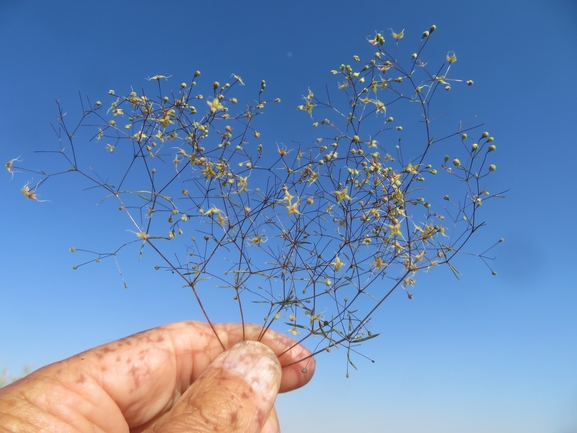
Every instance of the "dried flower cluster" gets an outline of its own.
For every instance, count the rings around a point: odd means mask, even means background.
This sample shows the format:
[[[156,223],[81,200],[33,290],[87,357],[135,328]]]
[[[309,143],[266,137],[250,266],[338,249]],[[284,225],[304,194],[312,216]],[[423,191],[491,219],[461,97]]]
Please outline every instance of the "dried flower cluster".
[[[60,111],[60,132],[69,143],[69,150],[60,152],[71,165],[68,171],[45,175],[38,186],[21,188],[27,198],[37,200],[37,187],[52,175],[79,172],[116,199],[133,226],[136,239],[109,255],[97,254],[93,262],[116,254],[124,247],[135,242],[158,253],[163,262],[158,267],[176,272],[193,292],[209,323],[210,316],[203,306],[202,296],[220,296],[224,301],[237,303],[241,322],[262,322],[264,332],[276,322],[286,323],[286,328],[299,342],[315,336],[316,353],[341,345],[350,353],[357,344],[375,337],[367,325],[372,315],[394,290],[404,290],[410,299],[420,271],[447,265],[456,273],[452,260],[482,224],[477,213],[484,202],[501,194],[490,194],[482,181],[496,169],[487,159],[496,148],[488,132],[474,133],[460,125],[445,133],[432,120],[430,103],[438,90],[449,90],[456,84],[473,85],[473,81],[450,79],[449,74],[458,57],[449,51],[444,64],[433,75],[420,57],[435,26],[423,33],[418,51],[411,55],[407,67],[386,49],[382,33],[369,40],[376,51],[369,62],[355,55],[353,65],[344,64],[330,72],[339,79],[337,101],[319,99],[310,89],[298,109],[310,115],[319,137],[311,143],[289,148],[261,136],[255,125],[257,117],[272,103],[280,103],[280,99],[264,100],[266,84],[263,79],[256,101],[241,107],[233,93],[243,80],[234,74],[230,84],[214,82],[209,96],[194,92],[201,73],[195,71],[192,83],[181,83],[177,92],[165,92],[161,83],[170,77],[157,75],[150,78],[158,95],[150,98],[144,91],[121,95],[108,91],[113,100],[106,108],[99,100],[84,110],[78,126],[97,126],[95,138],[121,168],[114,184],[102,181],[82,167],[81,152]],[[403,126],[393,119],[394,110],[404,110],[403,103],[421,120],[420,142],[402,146]],[[174,257],[173,239],[185,239],[189,247],[181,256]],[[392,33],[396,52],[405,32]],[[19,159],[14,159],[5,166],[11,172]],[[216,287],[218,292],[206,293]]]

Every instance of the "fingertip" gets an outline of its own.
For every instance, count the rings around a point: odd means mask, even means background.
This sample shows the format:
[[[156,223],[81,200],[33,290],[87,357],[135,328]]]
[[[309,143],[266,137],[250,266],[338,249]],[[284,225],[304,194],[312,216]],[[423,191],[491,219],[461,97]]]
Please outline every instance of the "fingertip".
[[[312,378],[314,374],[316,366],[316,360],[309,350],[299,344],[291,349],[292,353],[287,353],[288,357],[286,359],[282,354],[279,358],[283,367],[282,377],[280,389],[280,392],[288,392],[299,388],[307,384]]]
[[[251,385],[254,391],[267,398],[272,397],[273,403],[279,390],[282,371],[281,366],[277,357],[273,351],[267,346],[261,343],[254,341],[244,341],[238,343],[212,363],[214,368],[222,368],[239,374]]]
[[[215,431],[216,429],[233,433],[260,433],[265,426],[274,433],[274,417],[271,421],[271,414],[281,381],[281,368],[277,357],[271,349],[263,344],[253,341],[244,341],[237,344],[217,357],[214,361],[191,386],[162,421],[163,425],[157,431]]]

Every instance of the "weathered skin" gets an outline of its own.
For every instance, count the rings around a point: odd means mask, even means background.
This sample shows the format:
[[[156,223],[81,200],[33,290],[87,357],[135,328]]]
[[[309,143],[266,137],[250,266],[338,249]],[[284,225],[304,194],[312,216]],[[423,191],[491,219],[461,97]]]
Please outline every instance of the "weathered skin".
[[[312,358],[287,366],[311,354],[299,345],[282,354],[295,344],[293,340],[272,331],[267,332],[261,343],[243,340],[242,326],[237,324],[214,325],[227,351],[223,351],[209,324],[191,321],[158,327],[90,350],[42,368],[0,390],[0,432],[158,432],[280,432],[278,420],[273,407],[277,392],[286,392],[303,386],[311,379],[315,364]],[[261,328],[254,325],[245,326],[245,340],[257,339]],[[301,371],[305,366],[308,372]]]

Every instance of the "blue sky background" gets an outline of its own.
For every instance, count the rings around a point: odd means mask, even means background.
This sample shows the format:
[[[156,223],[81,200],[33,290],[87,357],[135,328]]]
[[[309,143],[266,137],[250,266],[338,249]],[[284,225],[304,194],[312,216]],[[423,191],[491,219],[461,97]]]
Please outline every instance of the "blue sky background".
[[[57,148],[57,141],[49,125],[57,116],[54,100],[58,98],[71,117],[78,112],[78,91],[105,102],[109,88],[121,93],[145,84],[145,76],[172,75],[170,86],[190,81],[195,70],[201,70],[206,84],[228,80],[232,72],[242,76],[246,84],[244,91],[257,90],[261,79],[267,79],[267,93],[284,101],[268,113],[260,132],[271,143],[310,140],[309,116],[294,110],[309,87],[320,90],[336,82],[328,71],[351,61],[352,55],[373,53],[365,38],[381,30],[390,44],[389,28],[406,31],[402,47],[409,57],[425,29],[438,25],[427,51],[432,58],[453,49],[458,55],[454,76],[475,80],[475,86],[453,90],[445,109],[468,120],[476,114],[497,141],[495,180],[509,190],[508,199],[492,203],[484,215],[490,224],[479,237],[488,243],[503,237],[506,241],[495,250],[497,278],[478,260],[460,260],[461,281],[440,270],[417,288],[412,302],[400,293],[383,306],[374,325],[383,335],[364,346],[363,353],[377,362],[357,362],[360,369],[345,380],[346,357],[338,352],[319,356],[317,375],[306,388],[279,398],[278,407],[284,432],[348,431],[429,432],[577,433],[577,301],[575,259],[574,201],[576,146],[577,2],[569,0],[533,1],[387,1],[358,4],[340,0],[300,1],[200,2],[184,1],[0,1],[0,160],[5,162],[20,155],[29,166],[43,161],[33,150]],[[12,181],[8,172],[1,181],[0,245],[0,364],[16,374],[27,363],[36,368],[86,349],[158,325],[186,319],[201,319],[191,293],[165,274],[152,272],[146,261],[137,264],[136,253],[122,256],[122,266],[131,288],[124,290],[112,261],[71,271],[82,258],[69,252],[70,247],[106,250],[114,249],[129,227],[107,214],[105,207],[96,207],[97,196],[80,191],[73,177],[55,179],[41,191],[45,204],[25,200],[19,190],[26,181],[39,181],[29,174],[17,173]],[[227,311],[213,313],[216,321],[227,321]]]

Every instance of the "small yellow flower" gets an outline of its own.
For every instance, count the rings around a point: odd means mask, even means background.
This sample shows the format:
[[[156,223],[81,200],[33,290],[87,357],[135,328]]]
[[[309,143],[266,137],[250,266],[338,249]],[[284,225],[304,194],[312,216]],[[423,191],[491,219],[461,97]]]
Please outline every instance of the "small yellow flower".
[[[315,109],[315,105],[311,102],[314,96],[313,92],[309,89],[309,93],[305,98],[304,96],[305,101],[305,105],[301,105],[297,107],[299,110],[303,111],[303,110],[308,112],[311,116],[312,118],[312,111],[314,107]]]
[[[142,140],[147,138],[147,135],[142,132],[143,131],[139,131],[133,135],[133,139],[134,137],[138,142],[142,141]]]
[[[418,174],[418,171],[419,165],[413,166],[410,162],[404,170],[405,173],[414,174]]]
[[[219,209],[215,207],[211,207],[206,213],[206,215],[215,214],[217,214],[217,220],[218,224],[224,227],[224,226],[226,219],[222,214],[222,210]]]
[[[35,189],[30,189],[29,184],[30,183],[26,183],[21,189],[21,193],[27,198],[36,201],[38,201],[38,199],[36,195]]]
[[[338,191],[338,190],[333,192],[337,200],[337,203],[341,203],[343,200],[347,200],[349,201],[353,199],[348,195],[348,187],[344,187],[342,191]]]
[[[172,76],[156,75],[147,79],[149,81],[155,80],[160,81],[162,79],[169,80],[167,79],[171,77]]]
[[[395,33],[391,28],[392,37],[397,41],[404,37],[404,29],[398,33]]]
[[[212,102],[207,101],[207,105],[209,105],[211,113],[215,113],[218,111],[222,111],[224,108],[219,99],[218,98],[214,98]]]
[[[289,205],[292,204],[292,199],[295,197],[288,192],[288,188],[285,187],[284,192],[285,190],[285,198],[284,196],[283,200],[286,201]]]
[[[288,211],[288,216],[296,215],[300,215],[300,211],[298,210],[298,206],[300,203],[300,201],[295,202],[297,203],[287,205],[286,207]]]
[[[21,162],[21,161],[18,156],[18,158],[16,158],[12,159],[5,164],[6,169],[12,176],[13,178],[14,172],[11,170],[13,170],[13,166],[14,162]]]
[[[371,262],[370,264],[372,265],[379,270],[380,270],[384,267],[385,267],[389,266],[384,262],[380,256],[375,256],[375,261]]]
[[[260,234],[251,239],[251,244],[254,245],[259,245],[264,242],[265,242],[264,235],[262,234]]]
[[[241,77],[234,74],[231,75],[242,85],[244,85],[244,83]]]
[[[386,226],[389,228],[390,232],[390,237],[397,236],[401,236],[402,238],[401,225],[402,224],[398,223],[396,224]]]
[[[280,156],[283,157],[289,154],[290,152],[284,146],[282,147],[277,144],[277,150]]]
[[[446,58],[449,63],[451,64],[457,61],[457,57],[454,51],[449,51],[447,54]]]
[[[335,272],[339,272],[340,269],[344,266],[345,266],[345,263],[341,261],[338,255],[335,257],[335,261],[330,264],[332,266],[335,268]]]
[[[247,186],[248,176],[244,177],[240,176],[238,176],[238,185],[239,189],[238,191],[239,193],[243,192],[247,192]]]

